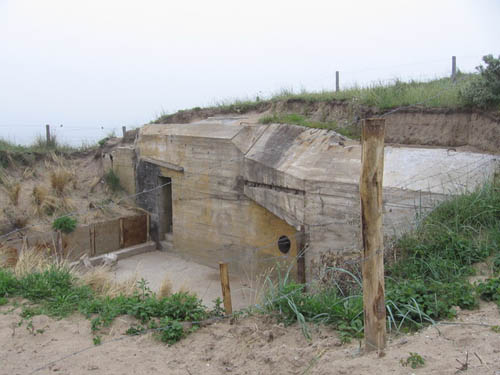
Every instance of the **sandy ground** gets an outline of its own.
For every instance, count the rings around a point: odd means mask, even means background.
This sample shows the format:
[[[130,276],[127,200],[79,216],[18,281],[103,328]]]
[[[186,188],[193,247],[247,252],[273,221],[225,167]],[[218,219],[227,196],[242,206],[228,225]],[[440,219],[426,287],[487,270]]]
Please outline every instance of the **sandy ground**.
[[[19,326],[19,309],[12,311],[12,307],[4,306],[0,309],[0,374],[12,375],[23,374],[180,374],[350,374],[452,374],[459,373],[500,375],[500,334],[476,323],[495,325],[500,324],[499,308],[493,304],[482,304],[480,311],[461,312],[455,322],[464,325],[440,325],[436,328],[429,327],[413,335],[391,336],[384,356],[379,358],[376,353],[361,355],[358,341],[342,346],[334,332],[324,328],[313,328],[313,338],[311,342],[306,341],[298,326],[284,327],[267,317],[257,316],[245,318],[232,322],[226,320],[203,328],[170,347],[156,341],[148,334],[141,336],[123,336],[124,332],[131,322],[130,318],[118,318],[107,335],[103,335],[101,346],[93,346],[89,321],[78,315],[57,321],[44,316],[33,317],[33,330],[44,329],[43,333],[32,334],[26,327],[26,322]],[[417,369],[402,366],[401,361],[409,357],[409,352],[416,352],[425,359],[425,367]],[[468,353],[468,371],[458,371],[460,361],[464,364]]]
[[[143,278],[148,281],[148,285],[155,293],[159,288],[165,276],[172,282],[172,291],[184,290],[196,293],[203,301],[206,306],[213,307],[212,301],[218,297],[222,298],[219,270],[188,261],[164,251],[155,251],[148,253],[142,254],[121,260],[117,264],[113,271],[118,281],[124,280],[137,273],[138,279]],[[236,275],[232,274],[230,269],[230,284],[233,309],[238,310],[255,303],[255,298],[256,290],[252,288],[251,281],[245,279],[241,279]]]

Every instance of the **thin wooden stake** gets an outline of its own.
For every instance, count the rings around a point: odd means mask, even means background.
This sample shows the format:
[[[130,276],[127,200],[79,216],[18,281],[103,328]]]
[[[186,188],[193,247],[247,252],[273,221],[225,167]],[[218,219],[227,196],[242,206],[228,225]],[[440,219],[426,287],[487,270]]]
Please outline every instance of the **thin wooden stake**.
[[[46,140],[47,146],[50,145],[51,141],[50,129],[50,125],[48,123],[46,126]]]
[[[457,81],[456,80],[456,56],[452,56],[452,72],[451,77],[453,82]]]
[[[219,262],[220,274],[221,283],[223,299],[224,307],[227,315],[232,314],[232,306],[230,288],[229,276],[228,271],[228,267],[227,263]]]
[[[384,154],[385,119],[367,119],[363,121],[362,136],[362,168],[360,182],[361,215],[363,246],[362,272],[363,278],[364,331],[365,335],[365,351],[377,350],[381,352],[385,347],[386,341],[386,320],[384,274],[384,252],[382,222],[382,193]]]

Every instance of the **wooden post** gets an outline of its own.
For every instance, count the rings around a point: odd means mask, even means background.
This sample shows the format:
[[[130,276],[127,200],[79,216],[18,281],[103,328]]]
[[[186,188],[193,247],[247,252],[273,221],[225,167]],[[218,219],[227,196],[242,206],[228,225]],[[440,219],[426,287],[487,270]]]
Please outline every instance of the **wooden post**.
[[[119,238],[120,248],[124,248],[124,223],[123,218],[120,218],[119,221],[119,230],[120,228]]]
[[[90,224],[92,225],[89,225],[90,246],[90,256],[92,257],[96,255],[96,251],[95,234],[95,224]]]
[[[126,126],[122,126],[122,130],[123,138],[125,138],[126,134]]]
[[[451,77],[453,82],[455,82],[456,78],[456,56],[452,56],[452,73]]]
[[[384,274],[384,252],[382,222],[382,197],[385,129],[385,119],[375,118],[364,120],[362,130],[362,147],[360,188],[363,249],[362,265],[365,347],[365,351],[377,350],[381,352],[385,347],[386,341],[386,320]]]
[[[46,126],[46,141],[47,145],[49,145],[51,141],[50,130],[50,126],[48,123]]]
[[[230,288],[229,278],[228,271],[228,267],[227,263],[223,262],[219,262],[220,274],[221,283],[223,299],[224,307],[227,315],[232,314],[232,306]]]
[[[336,71],[336,80],[335,91],[338,92],[339,90],[339,71]]]
[[[305,227],[302,225],[300,229],[299,236],[296,237],[297,251],[298,251],[297,258],[297,279],[299,283],[306,284],[305,258],[305,251],[307,244],[306,238]]]

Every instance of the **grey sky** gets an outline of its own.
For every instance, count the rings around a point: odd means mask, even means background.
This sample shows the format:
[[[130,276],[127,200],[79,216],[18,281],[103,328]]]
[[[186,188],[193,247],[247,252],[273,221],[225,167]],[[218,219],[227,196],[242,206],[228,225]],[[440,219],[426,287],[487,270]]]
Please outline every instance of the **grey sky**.
[[[84,0],[0,0],[0,125],[42,125],[46,123],[80,126],[104,126],[141,125],[164,111],[170,112],[187,107],[211,105],[220,100],[268,95],[283,88],[316,90],[332,87],[335,70],[341,70],[341,84],[366,84],[377,79],[404,78],[431,78],[449,73],[451,55],[457,55],[459,68],[471,72],[483,54],[500,54],[500,1],[442,1],[438,0],[400,1],[290,1],[228,1]]]

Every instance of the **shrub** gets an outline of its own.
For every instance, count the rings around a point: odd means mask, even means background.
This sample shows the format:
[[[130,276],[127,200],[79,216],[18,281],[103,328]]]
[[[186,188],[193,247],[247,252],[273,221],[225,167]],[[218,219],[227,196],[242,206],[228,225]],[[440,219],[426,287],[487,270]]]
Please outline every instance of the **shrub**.
[[[52,227],[55,230],[59,230],[63,232],[64,233],[70,233],[74,231],[76,227],[77,223],[77,219],[68,216],[64,216],[54,220]]]
[[[472,79],[469,84],[462,88],[459,92],[460,97],[466,106],[477,107],[485,109],[500,105],[500,55],[498,59],[491,55],[487,55],[482,58],[486,66],[479,65],[476,69],[478,70],[479,74]]]
[[[158,331],[155,336],[159,338],[159,340],[168,344],[171,345],[178,341],[184,337],[184,329],[181,323],[167,316],[161,319],[159,323],[159,327],[155,329]]]

